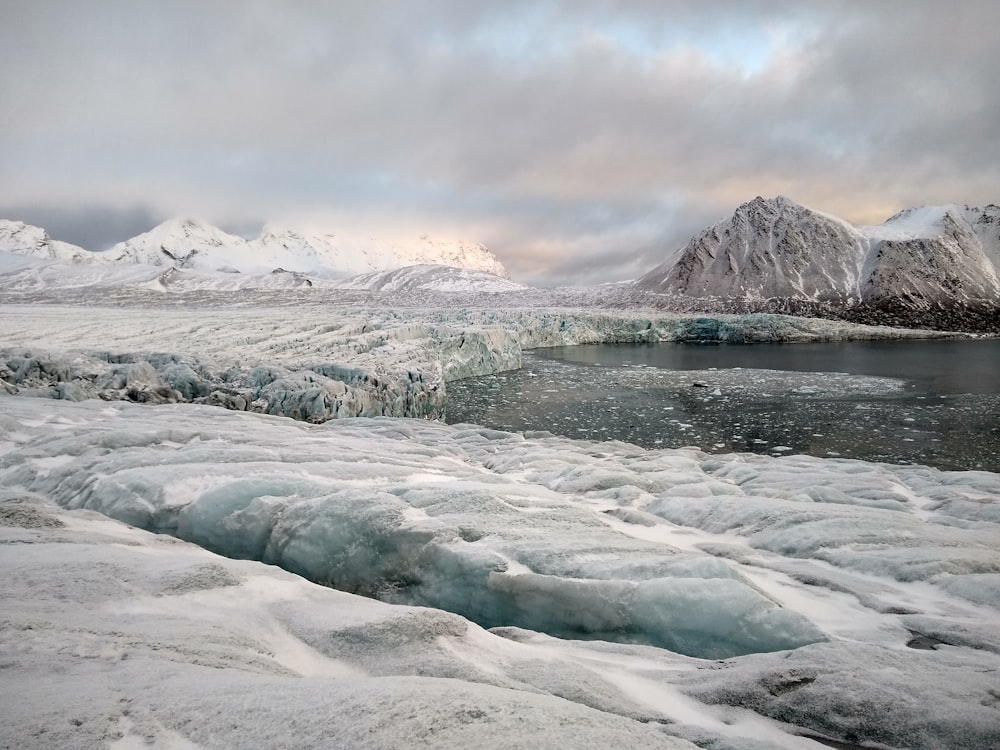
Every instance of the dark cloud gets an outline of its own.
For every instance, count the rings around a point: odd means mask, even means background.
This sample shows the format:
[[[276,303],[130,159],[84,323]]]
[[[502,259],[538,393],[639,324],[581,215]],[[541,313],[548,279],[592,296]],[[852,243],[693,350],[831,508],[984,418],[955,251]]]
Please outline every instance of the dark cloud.
[[[692,0],[518,0],[492,4],[450,0],[418,2],[262,2],[50,2],[11,4],[0,35],[0,205],[50,206],[53,216],[81,204],[124,207],[140,202],[156,217],[184,213],[250,231],[261,218],[333,228],[352,221],[382,231],[460,235],[489,243],[518,278],[551,282],[623,279],[694,232],[754,196],[779,194],[860,221],[880,220],[902,207],[919,203],[1000,201],[1000,89],[992,79],[1000,65],[1000,46],[995,43],[1000,6],[990,0],[882,0],[696,2]]]
[[[18,206],[0,205],[0,217],[43,227],[52,238],[73,244],[91,250],[99,251],[107,249],[118,242],[148,230],[170,217],[155,212],[148,207],[138,206],[120,208],[115,206],[68,206],[40,204]]]

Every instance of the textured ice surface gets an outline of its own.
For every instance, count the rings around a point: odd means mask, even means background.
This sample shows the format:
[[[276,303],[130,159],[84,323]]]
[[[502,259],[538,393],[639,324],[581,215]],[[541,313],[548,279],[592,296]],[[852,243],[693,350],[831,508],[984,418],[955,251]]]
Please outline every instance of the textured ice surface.
[[[364,292],[336,298],[348,306],[331,307],[297,290],[174,297],[110,288],[100,303],[137,308],[0,306],[4,390],[60,400],[0,396],[1,665],[0,744],[19,747],[162,746],[521,747],[672,747],[679,736],[713,748],[821,748],[802,731],[854,744],[875,740],[897,748],[988,747],[997,744],[998,670],[996,475],[836,461],[711,456],[694,449],[665,451],[402,419],[341,419],[314,426],[349,401],[388,413],[430,395],[457,378],[516,367],[523,348],[603,341],[714,340],[826,340],[907,333],[769,316],[694,318],[638,312],[464,309],[451,297],[447,309],[378,310]],[[381,599],[359,599],[253,562],[221,559],[176,539],[117,526],[87,508],[235,556],[277,563],[321,583]],[[58,293],[77,303],[95,302],[94,289]],[[231,409],[171,402],[202,399]],[[273,408],[303,421],[265,414]]]
[[[448,748],[573,747],[580,741],[599,748],[626,742],[635,747],[694,749],[658,728],[669,716],[635,702],[584,661],[496,637],[455,615],[432,610],[391,606],[320,587],[271,567],[222,559],[196,547],[131,529],[94,514],[64,513],[37,500],[0,498],[0,595],[4,604],[0,640],[4,679],[0,681],[0,745],[24,750],[90,748]],[[775,725],[774,734],[792,739]]]
[[[230,746],[295,733],[297,746],[311,747],[334,730],[347,746],[436,746],[517,746],[526,731],[540,747],[575,744],[656,746],[677,735],[710,747],[819,748],[801,732],[849,743],[878,742],[894,748],[991,747],[1000,739],[1000,623],[995,592],[1000,569],[1000,475],[803,458],[726,455],[515,435],[475,427],[396,419],[344,419],[317,425],[202,406],[50,401],[0,396],[0,526],[4,597],[3,654],[4,742],[23,747],[76,747],[119,736]],[[441,609],[403,608],[318,587],[256,563],[223,560],[196,548],[103,521],[82,509],[97,510],[149,530],[169,532],[230,555],[276,563],[321,583],[397,603],[430,605]],[[499,629],[492,636],[459,616]],[[583,639],[556,641],[530,630]]]
[[[578,503],[575,493],[612,486],[627,477],[576,474],[561,487],[546,490],[506,476],[510,467],[495,465],[504,454],[534,447],[518,436],[475,428],[410,422],[331,422],[323,430],[209,409],[104,408],[90,403],[58,412],[81,424],[58,429],[54,436],[0,458],[8,485],[43,494],[66,507],[93,509],[147,530],[171,533],[227,556],[266,561],[336,588],[398,602],[431,606],[457,612],[484,626],[514,625],[561,635],[647,643],[709,658],[789,648],[825,638],[803,615],[779,607],[733,567],[708,556],[634,538],[613,529],[591,509]],[[6,398],[8,416],[19,420],[12,433],[30,432],[37,401]],[[49,449],[73,459],[58,465],[32,458]]]
[[[78,308],[31,305],[0,306],[0,392],[73,400],[96,398],[159,403],[193,401],[320,422],[339,417],[364,416],[440,417],[444,413],[446,382],[520,368],[524,349],[582,343],[708,339],[719,341],[818,341],[874,337],[898,338],[922,333],[768,315],[700,317],[630,312],[456,309],[395,310],[320,306],[198,309],[189,308],[88,308],[84,316]]]

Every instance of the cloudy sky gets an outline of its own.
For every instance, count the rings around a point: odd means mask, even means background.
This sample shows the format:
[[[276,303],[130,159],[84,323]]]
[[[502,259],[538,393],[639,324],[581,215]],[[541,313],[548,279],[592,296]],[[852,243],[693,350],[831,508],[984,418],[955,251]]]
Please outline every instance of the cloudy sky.
[[[1000,203],[1000,3],[990,0],[733,0],[486,0],[306,1],[0,0],[0,217],[40,223],[55,237],[98,250],[176,215],[195,216],[249,235],[267,221],[304,230],[351,230],[391,237],[427,235],[483,241],[502,259],[515,279],[543,283],[589,283],[627,278],[649,269],[694,233],[757,195],[780,195],[861,223],[882,221],[901,207],[929,203]]]

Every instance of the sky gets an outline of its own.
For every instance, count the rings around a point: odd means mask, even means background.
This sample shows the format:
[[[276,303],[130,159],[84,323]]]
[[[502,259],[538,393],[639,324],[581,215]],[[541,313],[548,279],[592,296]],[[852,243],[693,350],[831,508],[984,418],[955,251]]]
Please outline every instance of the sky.
[[[755,197],[781,195],[858,223],[877,223],[909,205],[1000,203],[1000,4],[992,0],[712,0],[413,0],[149,1],[0,0],[0,217],[41,225],[54,237],[99,251],[173,216],[197,217],[250,237],[267,222],[306,231],[353,231],[394,239],[424,235],[483,242],[501,259],[514,279],[539,284],[589,284],[633,278],[658,264],[696,233]]]

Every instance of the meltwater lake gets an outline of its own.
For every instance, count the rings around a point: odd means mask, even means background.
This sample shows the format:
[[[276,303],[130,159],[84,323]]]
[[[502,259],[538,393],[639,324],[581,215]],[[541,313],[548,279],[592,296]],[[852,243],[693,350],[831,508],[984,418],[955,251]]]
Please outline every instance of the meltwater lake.
[[[523,370],[448,383],[447,422],[469,422],[510,431],[544,431],[575,438],[625,441],[650,448],[692,446],[711,453],[750,452],[776,456],[798,453],[899,463],[922,463],[944,469],[980,469],[1000,472],[1000,339],[967,340],[864,341],[817,344],[659,344],[589,345],[536,350],[525,355]]]

